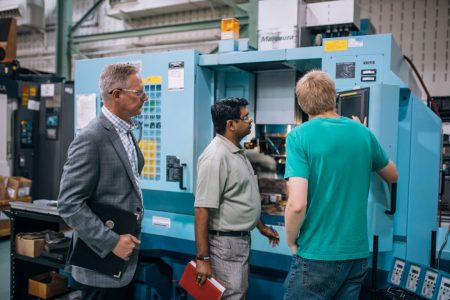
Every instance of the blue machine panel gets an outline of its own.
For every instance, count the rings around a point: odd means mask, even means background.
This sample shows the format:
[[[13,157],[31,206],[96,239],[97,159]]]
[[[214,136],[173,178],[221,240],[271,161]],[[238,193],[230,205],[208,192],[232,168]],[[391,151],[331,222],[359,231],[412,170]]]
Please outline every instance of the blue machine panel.
[[[369,114],[368,123],[370,128],[391,160],[396,162],[397,158],[397,138],[399,99],[399,91],[398,87],[381,84],[370,86],[369,109]],[[391,193],[388,185],[375,173],[372,175],[371,186],[369,193],[368,220],[369,240],[370,248],[373,249],[373,235],[379,236],[379,246],[378,251],[383,252],[392,251],[393,235],[393,220],[394,216],[385,212],[390,210],[391,202]]]
[[[93,93],[99,96],[98,83],[101,70],[109,63],[130,62],[140,66],[140,73],[148,99],[143,108],[143,113],[135,119],[142,124],[142,130],[135,130],[135,138],[140,138],[139,145],[145,157],[145,164],[141,179],[141,184],[143,189],[188,193],[193,194],[195,185],[194,172],[198,156],[210,140],[212,133],[212,127],[208,113],[204,113],[204,109],[197,106],[208,107],[211,103],[211,99],[204,91],[210,83],[206,80],[195,82],[197,77],[204,78],[205,72],[198,70],[198,53],[193,50],[161,53],[77,61],[75,66],[76,94],[86,94]],[[97,97],[99,104],[101,100]]]
[[[410,100],[412,103],[412,117],[413,121],[411,131],[411,148],[409,184],[410,188],[408,203],[408,225],[407,236],[408,240],[407,253],[407,259],[413,261],[426,265],[430,265],[430,253],[435,249],[431,249],[432,245],[432,231],[437,229],[438,198],[439,188],[439,176],[441,149],[441,120],[429,109],[425,105],[417,96],[411,94]]]
[[[410,67],[407,65],[399,48],[394,41],[392,34],[380,34],[378,35],[338,38],[325,39],[324,43],[337,41],[344,44],[346,48],[333,49],[333,47],[328,48],[324,47],[322,67],[332,78],[337,80],[337,87],[344,89],[352,88],[352,86],[364,87],[370,85],[375,82],[397,85],[401,88],[408,88],[415,92],[419,92],[417,85],[412,77]],[[351,78],[336,78],[336,63],[349,62],[355,62],[355,76]],[[376,76],[375,80],[361,80],[363,76]],[[377,74],[361,74],[365,70],[375,70]]]

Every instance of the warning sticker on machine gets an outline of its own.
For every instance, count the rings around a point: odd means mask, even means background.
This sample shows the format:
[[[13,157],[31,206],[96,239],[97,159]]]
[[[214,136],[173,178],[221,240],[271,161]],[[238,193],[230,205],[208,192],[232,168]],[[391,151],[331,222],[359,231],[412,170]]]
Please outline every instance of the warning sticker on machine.
[[[179,91],[184,90],[184,63],[183,61],[179,61],[177,62],[170,62],[168,68],[168,90],[171,91]]]
[[[55,85],[53,84],[41,84],[41,96],[44,97],[53,97],[55,94]]]
[[[152,216],[152,225],[155,225],[163,227],[170,228],[171,226],[171,219],[169,218],[157,216]]]
[[[363,47],[364,45],[363,40],[359,38],[353,38],[348,40],[348,47],[350,48],[359,47]]]
[[[142,79],[143,84],[161,84],[162,82],[162,76],[150,76]]]
[[[325,52],[336,51],[343,51],[348,49],[348,41],[346,40],[327,40],[329,41],[324,41],[324,50]]]

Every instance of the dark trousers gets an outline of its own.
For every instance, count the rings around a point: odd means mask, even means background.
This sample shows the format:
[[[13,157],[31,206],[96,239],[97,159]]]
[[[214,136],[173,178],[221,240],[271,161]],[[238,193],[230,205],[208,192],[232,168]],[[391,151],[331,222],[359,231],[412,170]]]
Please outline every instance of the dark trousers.
[[[134,299],[134,295],[133,282],[124,287],[120,288],[104,288],[94,287],[82,284],[80,284],[82,287],[82,300],[130,300]]]

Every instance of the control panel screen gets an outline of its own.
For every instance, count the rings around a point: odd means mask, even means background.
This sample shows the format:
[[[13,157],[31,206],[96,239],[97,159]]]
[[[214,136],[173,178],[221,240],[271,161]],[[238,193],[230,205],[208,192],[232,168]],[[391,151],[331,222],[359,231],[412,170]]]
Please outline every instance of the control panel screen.
[[[340,94],[337,100],[338,110],[339,114],[345,117],[352,118],[352,116],[358,116],[362,123],[366,117],[368,120],[369,96],[369,88],[355,90],[338,93]]]
[[[345,100],[341,100],[341,112],[347,116],[347,117],[356,116],[361,117],[361,98],[357,96],[352,96],[354,97],[346,97]]]
[[[355,62],[344,62],[340,63],[336,63],[336,79],[340,79],[355,78]]]

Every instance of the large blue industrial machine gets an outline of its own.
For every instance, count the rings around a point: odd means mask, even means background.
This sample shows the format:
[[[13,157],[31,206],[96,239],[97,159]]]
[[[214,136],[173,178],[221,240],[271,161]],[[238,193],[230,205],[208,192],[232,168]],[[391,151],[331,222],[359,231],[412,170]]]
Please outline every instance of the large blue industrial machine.
[[[193,206],[196,182],[196,162],[199,155],[213,137],[213,131],[209,109],[214,100],[227,96],[240,96],[250,100],[249,110],[255,121],[252,133],[245,141],[251,160],[258,172],[265,221],[275,227],[280,234],[280,245],[274,248],[256,231],[252,233],[251,271],[249,298],[254,299],[282,299],[282,283],[288,271],[291,255],[285,241],[282,213],[286,201],[285,184],[282,179],[285,159],[284,142],[288,130],[307,120],[296,104],[294,87],[297,79],[310,69],[323,69],[334,79],[340,96],[337,109],[344,116],[357,115],[368,120],[368,125],[399,170],[399,183],[391,187],[382,182],[377,174],[373,175],[369,200],[369,234],[371,249],[378,259],[377,269],[389,271],[394,257],[430,266],[430,257],[435,251],[432,241],[432,231],[437,230],[437,213],[441,143],[441,121],[417,96],[418,90],[409,68],[391,34],[378,35],[325,39],[323,46],[277,50],[200,54],[196,51],[179,51],[77,61],[75,69],[76,97],[95,94],[97,113],[101,103],[98,86],[99,74],[106,64],[121,62],[131,62],[140,66],[146,92],[149,98],[138,121],[142,127],[135,132],[146,160],[141,180],[144,200],[145,214],[143,223],[141,255],[161,257],[173,269],[173,279],[178,281],[185,265],[195,254]]]

